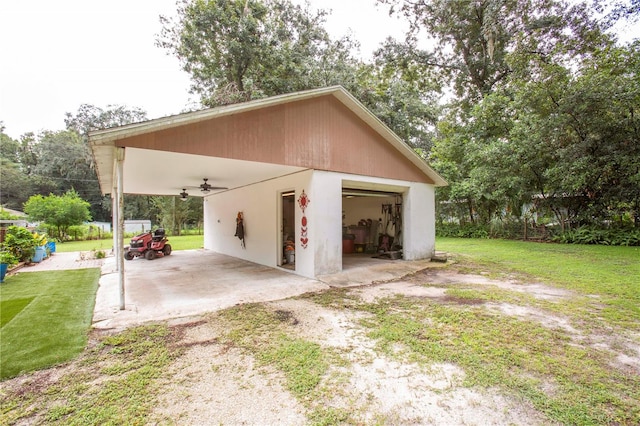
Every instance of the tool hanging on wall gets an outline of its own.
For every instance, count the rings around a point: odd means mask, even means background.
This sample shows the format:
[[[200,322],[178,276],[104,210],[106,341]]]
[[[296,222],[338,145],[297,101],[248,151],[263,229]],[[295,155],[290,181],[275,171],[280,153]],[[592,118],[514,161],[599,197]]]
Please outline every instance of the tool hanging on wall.
[[[382,211],[384,220],[383,225],[383,234],[393,238],[392,241],[394,246],[402,246],[402,198],[397,196],[394,204],[388,203],[382,205]]]
[[[394,241],[394,245],[401,247],[403,245],[402,238],[402,228],[403,230],[402,221],[402,197],[396,196],[395,204],[395,208],[394,212],[393,219],[395,230]]]
[[[241,241],[241,247],[246,250],[245,240],[245,236],[244,223],[243,214],[242,212],[238,212],[236,220],[236,229],[235,234],[234,236],[238,237]]]
[[[390,230],[390,226],[392,222],[391,217],[392,219],[393,211],[393,205],[391,204],[382,204],[382,212],[384,221],[383,222],[383,234],[386,234],[391,235]]]

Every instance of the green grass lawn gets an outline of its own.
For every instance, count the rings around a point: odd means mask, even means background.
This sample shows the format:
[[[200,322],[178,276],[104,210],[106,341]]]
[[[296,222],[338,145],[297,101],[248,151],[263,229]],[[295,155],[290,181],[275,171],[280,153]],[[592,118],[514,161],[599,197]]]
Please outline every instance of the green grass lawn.
[[[93,311],[100,273],[99,268],[64,271],[54,271],[22,273],[8,278],[0,287],[0,362],[0,378],[4,379],[25,372],[43,368],[72,359],[85,348]]]
[[[100,250],[111,250],[113,246],[113,239],[101,239],[103,240],[72,241],[56,244],[56,252],[68,252]],[[186,235],[184,236],[172,236],[168,237],[172,250],[185,250],[203,248],[204,235]],[[129,244],[130,239],[125,239],[125,245]]]
[[[436,242],[436,250],[449,252],[488,270],[502,274],[516,274],[533,277],[537,280],[550,284],[575,291],[583,295],[597,296],[604,307],[600,314],[607,320],[614,324],[639,328],[640,314],[640,247],[553,244],[491,239],[438,238]]]

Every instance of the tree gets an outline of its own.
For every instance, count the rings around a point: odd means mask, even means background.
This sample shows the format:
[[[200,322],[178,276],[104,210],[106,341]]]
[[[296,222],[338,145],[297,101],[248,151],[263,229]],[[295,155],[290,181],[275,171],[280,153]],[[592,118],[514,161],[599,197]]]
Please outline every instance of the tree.
[[[21,209],[24,201],[28,198],[29,186],[28,178],[22,173],[19,167],[19,155],[20,143],[4,133],[4,126],[0,121],[0,205],[15,209]]]
[[[177,197],[173,196],[153,196],[151,201],[155,208],[159,210],[158,220],[162,227],[171,230],[172,235],[181,235],[181,231],[188,222],[198,222],[202,220],[202,213],[203,203],[202,198],[194,197],[189,197],[185,200],[181,200]]]
[[[435,127],[440,113],[439,100],[439,90],[425,75],[423,66],[407,54],[405,45],[389,38],[381,46],[374,54],[374,60],[371,64],[361,65],[358,74],[358,85],[352,89],[352,93],[369,109],[409,145],[426,157],[431,148]]]
[[[455,1],[443,0],[377,0],[390,6],[390,12],[404,15],[410,22],[411,28],[407,38],[413,49],[407,49],[407,54],[415,57],[430,68],[432,75],[443,85],[453,87],[459,99],[464,99],[468,107],[493,91],[495,86],[513,72],[516,67],[522,70],[530,70],[529,64],[513,62],[518,53],[524,53],[523,60],[534,55],[546,61],[570,63],[574,58],[586,54],[611,39],[603,31],[607,28],[594,18],[594,12],[584,3],[569,4],[556,0],[486,0],[482,1],[466,0]],[[418,49],[417,45],[430,47]]]
[[[452,2],[444,0],[379,0],[408,19],[412,25],[406,41],[393,50],[395,59],[410,66],[419,76],[455,90],[439,123],[431,158],[435,167],[450,183],[450,187],[439,189],[437,195],[449,212],[463,220],[488,224],[491,220],[509,215],[519,217],[523,206],[533,202],[551,209],[561,224],[568,221],[593,223],[613,215],[628,214],[630,204],[635,203],[636,175],[635,146],[636,112],[637,62],[631,59],[638,48],[627,50],[628,55],[613,54],[615,38],[606,32],[616,21],[615,13],[604,13],[607,8],[625,18],[638,14],[637,2],[632,0],[630,6],[614,1],[595,2],[596,10],[585,2],[568,2],[552,0],[467,0]],[[606,19],[595,19],[601,11]],[[606,65],[613,60],[619,65]]]
[[[87,158],[91,156],[89,149],[77,132],[70,130],[55,132],[45,131],[40,134],[38,142],[33,148],[38,160],[37,164],[32,168],[32,174],[55,180],[57,187],[57,193],[62,194],[73,188],[86,199],[96,191],[95,184],[96,180],[95,173],[91,168]]]
[[[22,210],[23,204],[33,193],[50,192],[56,190],[56,185],[51,179],[42,177],[32,174],[32,170],[37,166],[38,160],[35,152],[36,140],[32,133],[28,133],[22,136],[20,141],[14,140],[0,130],[0,204],[13,209]]]
[[[89,211],[89,203],[80,198],[75,191],[71,190],[61,196],[51,195],[46,197],[39,195],[31,196],[24,206],[24,211],[29,215],[30,219],[37,221],[42,221],[56,229],[56,233],[55,237],[62,241],[66,238],[67,232],[70,226],[80,225],[91,219]]]
[[[327,12],[321,11],[314,14],[286,0],[183,0],[178,10],[179,18],[175,21],[162,16],[163,28],[157,44],[180,58],[184,70],[191,74],[193,92],[199,94],[204,105],[211,107],[306,89],[344,83],[353,81],[352,65],[356,64],[349,51],[356,46],[347,36],[334,42],[322,26]]]
[[[82,104],[75,114],[66,112],[65,125],[68,130],[74,130],[85,139],[90,131],[110,128],[134,123],[141,122],[147,119],[147,113],[140,108],[136,107],[130,108],[120,105],[108,105],[106,109],[101,108],[90,104]]]
[[[18,154],[20,145],[19,142],[13,139],[4,133],[5,128],[2,122],[0,122],[0,158],[3,158],[13,163],[18,163],[19,159]]]
[[[112,204],[110,198],[101,194],[97,177],[94,169],[93,158],[88,143],[88,133],[93,130],[104,129],[143,121],[147,119],[147,113],[138,107],[129,108],[119,105],[110,105],[105,109],[89,104],[82,104],[75,114],[66,113],[65,123],[68,131],[78,134],[84,151],[77,153],[79,162],[83,162],[81,168],[84,172],[84,180],[82,185],[75,186],[79,188],[82,186],[81,195],[91,204],[91,215],[96,220],[106,221],[110,220]],[[131,216],[136,218],[149,216],[149,211],[144,209],[140,211],[133,211],[129,208]],[[76,147],[79,151],[81,147]]]
[[[4,158],[0,158],[0,205],[8,208],[20,210],[24,201],[29,197],[29,183],[28,179],[19,169],[18,165]]]
[[[539,212],[550,210],[560,225],[589,224],[600,225],[606,222],[638,222],[640,190],[640,122],[638,117],[640,56],[636,45],[612,47],[593,52],[580,69],[570,70],[556,64],[539,65],[538,78],[531,80],[511,76],[508,84],[486,96],[463,118],[452,118],[440,124],[440,137],[433,152],[434,164],[449,180],[451,187],[439,193],[453,204],[467,203],[473,218],[485,223],[506,207],[517,213],[522,205],[535,203]]]

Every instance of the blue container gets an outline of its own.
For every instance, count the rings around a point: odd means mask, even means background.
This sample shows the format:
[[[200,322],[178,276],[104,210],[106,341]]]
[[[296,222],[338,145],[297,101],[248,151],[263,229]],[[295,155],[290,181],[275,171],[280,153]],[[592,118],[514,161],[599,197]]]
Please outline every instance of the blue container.
[[[0,283],[3,283],[8,268],[8,264],[3,263],[1,264],[0,265]]]
[[[43,245],[39,247],[36,247],[35,253],[33,257],[32,258],[32,262],[38,263],[42,261],[46,256],[46,251]]]
[[[48,243],[44,246],[48,249],[49,249],[49,253],[55,253],[56,251],[56,245],[55,241],[49,241],[51,242],[46,242]]]

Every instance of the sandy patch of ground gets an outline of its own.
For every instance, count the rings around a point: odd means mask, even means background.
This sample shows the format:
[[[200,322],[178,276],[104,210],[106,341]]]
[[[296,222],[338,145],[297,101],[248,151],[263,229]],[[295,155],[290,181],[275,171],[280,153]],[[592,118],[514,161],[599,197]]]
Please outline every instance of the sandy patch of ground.
[[[254,359],[241,353],[239,349],[225,346],[217,343],[219,332],[206,323],[189,328],[184,342],[191,346],[179,360],[174,363],[161,385],[162,391],[153,417],[160,423],[173,422],[177,424],[193,425],[216,424],[248,425],[269,424],[303,425],[306,421],[303,408],[281,385],[282,379],[278,373],[256,365]]]
[[[574,294],[570,291],[562,288],[552,287],[539,283],[524,283],[514,280],[503,280],[491,279],[482,275],[468,274],[463,274],[454,270],[444,269],[428,269],[416,274],[421,281],[439,285],[472,284],[478,286],[494,286],[502,289],[530,294],[536,298],[547,300],[560,300],[569,297]]]
[[[298,336],[336,350],[348,361],[348,367],[335,367],[325,385],[337,387],[332,406],[349,410],[353,418],[362,424],[433,425],[524,425],[549,424],[548,419],[538,413],[529,403],[491,389],[471,389],[461,386],[466,373],[454,364],[437,364],[426,368],[414,363],[402,363],[375,352],[375,344],[358,324],[358,319],[364,314],[346,310],[332,310],[303,299],[289,299],[267,303],[272,310],[287,312]],[[210,423],[233,424],[305,424],[304,408],[282,387],[283,380],[278,373],[255,365],[251,358],[234,349],[224,348],[217,344],[195,345],[174,367],[175,374],[163,389],[163,399],[156,413],[160,418],[172,420],[179,424]],[[447,285],[466,284],[489,286],[527,293],[541,299],[559,301],[571,296],[572,292],[536,283],[532,284],[495,280],[479,275],[467,275],[441,269],[425,271],[413,279],[352,288],[351,293],[368,302],[398,294],[411,297],[446,298]],[[485,303],[486,309],[538,322],[546,327],[561,329],[580,340],[587,338],[565,318],[534,308],[502,303]],[[195,342],[215,338],[217,334],[210,328],[203,326],[192,329],[191,334]],[[633,356],[634,347],[618,356],[618,363],[636,368],[640,357]],[[436,286],[424,285],[425,281]]]
[[[380,355],[374,350],[375,344],[356,323],[360,315],[347,310],[337,311],[321,307],[307,300],[288,299],[267,304],[271,309],[289,312],[297,336],[335,349],[348,360],[348,367],[335,367],[324,385],[336,387],[336,395],[330,406],[346,409],[362,424],[433,425],[533,425],[546,423],[530,404],[490,390],[467,389],[461,386],[465,375],[463,370],[452,364],[437,364],[426,368],[414,363],[402,363]],[[204,420],[211,424],[285,424],[296,425],[305,423],[304,408],[283,389],[282,378],[278,373],[255,365],[252,359],[239,351],[211,343],[219,334],[209,326],[197,326],[188,333],[196,344],[175,365],[161,392],[163,396],[155,414],[160,419],[173,421],[179,424],[202,424]],[[394,293],[415,296],[439,296],[442,292],[404,282],[368,286],[353,291],[364,299],[369,300]]]

